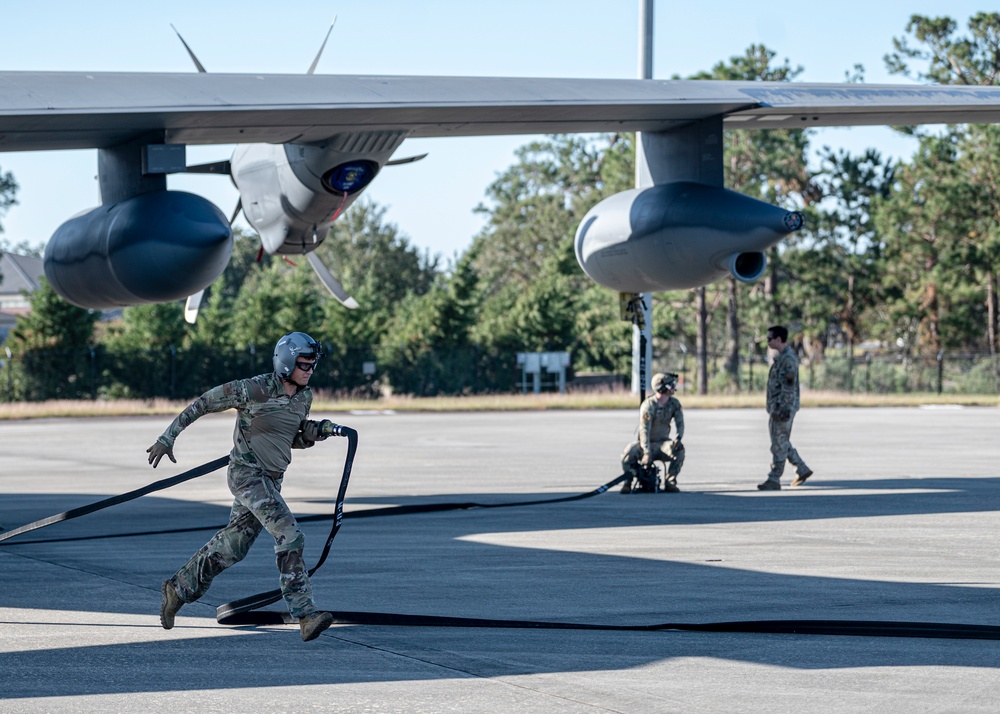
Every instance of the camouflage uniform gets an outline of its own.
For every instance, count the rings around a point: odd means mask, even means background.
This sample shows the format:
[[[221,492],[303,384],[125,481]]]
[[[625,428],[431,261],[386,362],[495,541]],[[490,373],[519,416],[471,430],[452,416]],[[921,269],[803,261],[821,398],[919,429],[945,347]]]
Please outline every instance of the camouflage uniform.
[[[299,427],[308,415],[312,400],[311,390],[306,386],[289,397],[280,378],[274,373],[234,381],[211,389],[182,411],[157,440],[171,448],[180,432],[202,415],[236,408],[237,417],[228,473],[228,487],[235,497],[228,524],[197,552],[170,580],[183,602],[194,602],[206,592],[215,576],[244,558],[261,531],[265,529],[273,538],[282,594],[292,615],[298,618],[317,612],[303,555],[304,537],[280,492],[284,472],[290,462],[292,448],[307,448],[314,445],[303,437]]]
[[[777,355],[769,371],[766,395],[766,408],[769,415],[769,431],[771,444],[772,460],[771,469],[766,480],[779,484],[786,460],[794,465],[799,475],[812,473],[789,441],[795,415],[800,407],[800,400],[798,370],[798,359],[790,346],[786,345],[784,349]],[[780,418],[787,414],[787,419]]]
[[[676,481],[684,461],[685,452],[683,448],[674,453],[671,443],[671,419],[676,426],[678,442],[683,438],[684,430],[683,412],[680,402],[673,396],[661,407],[658,402],[658,395],[654,394],[646,399],[641,405],[638,439],[627,446],[622,455],[623,473],[631,480],[637,477],[639,464],[644,454],[649,454],[652,461],[658,460],[670,462],[665,479],[666,483],[676,486]]]

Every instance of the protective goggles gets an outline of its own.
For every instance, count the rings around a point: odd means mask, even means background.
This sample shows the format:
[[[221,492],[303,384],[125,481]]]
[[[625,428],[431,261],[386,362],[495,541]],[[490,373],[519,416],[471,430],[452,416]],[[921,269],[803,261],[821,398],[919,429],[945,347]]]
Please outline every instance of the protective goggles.
[[[316,366],[316,362],[306,362],[296,361],[296,368],[304,372],[310,372],[314,370]]]

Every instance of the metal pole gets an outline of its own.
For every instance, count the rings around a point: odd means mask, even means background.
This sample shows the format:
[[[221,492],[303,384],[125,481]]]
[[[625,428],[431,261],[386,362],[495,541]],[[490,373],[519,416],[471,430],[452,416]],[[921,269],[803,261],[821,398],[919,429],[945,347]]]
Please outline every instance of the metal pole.
[[[632,379],[632,394],[644,394],[649,385],[649,367],[652,363],[652,295],[648,293],[640,293],[640,299],[636,305],[637,312],[641,312],[641,319],[637,320],[633,325],[632,356],[633,360]]]
[[[172,343],[169,347],[170,357],[170,378],[169,395],[171,400],[175,399],[176,373],[176,348]]]
[[[687,389],[688,380],[686,372],[686,360],[688,351],[684,343],[680,341],[679,345],[682,355],[682,366],[681,368],[682,382],[684,386],[684,390],[686,393]]]
[[[647,366],[652,364],[652,294],[642,292],[640,306],[644,312],[642,326],[634,325],[632,343],[632,392],[640,394],[643,400],[648,383]],[[638,38],[639,52],[638,70],[640,79],[652,79],[653,71],[653,0],[639,0],[639,34]],[[636,165],[635,184],[636,188],[644,188],[641,178],[642,174],[649,175],[649,171],[645,164],[645,157],[642,147],[642,132],[636,132]]]
[[[852,342],[849,346],[847,358],[848,359],[847,370],[847,377],[848,393],[853,393],[854,353],[854,347]]]
[[[653,19],[654,5],[653,0],[639,0],[639,79],[651,79],[653,66],[652,48],[653,44]]]
[[[706,290],[703,286],[696,289],[696,296],[698,316],[698,327],[696,347],[698,364],[698,394],[704,395],[708,394],[708,374],[707,325],[707,305]]]
[[[646,374],[647,370],[646,361],[646,336],[644,330],[639,330],[639,356],[640,354],[639,367],[640,399],[640,404],[645,401],[646,395],[646,387],[647,381]]]
[[[8,387],[8,401],[13,403],[14,399],[12,372],[13,361],[12,358],[12,353],[9,347],[5,347],[7,359]]]

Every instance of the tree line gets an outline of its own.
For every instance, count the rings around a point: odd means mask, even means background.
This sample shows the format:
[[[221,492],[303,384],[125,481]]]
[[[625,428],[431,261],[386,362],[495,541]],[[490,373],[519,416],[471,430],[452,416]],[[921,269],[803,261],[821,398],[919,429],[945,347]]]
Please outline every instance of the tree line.
[[[360,200],[335,223],[317,252],[363,307],[350,312],[328,298],[307,267],[269,257],[257,262],[259,240],[251,233],[237,231],[232,263],[210,289],[196,326],[184,323],[182,303],[128,307],[118,323],[99,323],[97,314],[65,304],[47,286],[33,295],[33,313],[19,321],[8,342],[20,354],[81,350],[128,354],[186,351],[216,357],[268,351],[280,335],[290,330],[306,331],[328,344],[331,387],[362,390],[388,386],[398,393],[429,394],[508,390],[515,386],[514,351],[571,351],[574,371],[626,374],[631,370],[631,324],[619,320],[617,296],[587,279],[576,263],[572,240],[581,218],[597,201],[633,186],[635,135],[554,136],[520,147],[514,163],[494,179],[478,209],[486,223],[467,250],[449,263],[416,248],[375,202]],[[816,145],[810,130],[725,131],[725,186],[806,215],[806,228],[770,251],[767,276],[750,286],[730,278],[701,289],[657,294],[653,307],[655,365],[676,371],[682,353],[696,359],[699,391],[734,391],[747,381],[741,366],[766,352],[762,335],[768,324],[789,324],[795,345],[812,364],[838,357],[853,366],[862,347],[940,361],[943,353],[987,353],[996,385],[1000,240],[1000,126],[963,124],[936,131],[912,127],[896,127],[914,138],[917,149],[909,160],[889,161],[875,147],[857,155]],[[900,75],[938,84],[993,85],[1000,75],[1000,13],[980,13],[970,18],[964,35],[955,20],[914,15],[886,58],[887,68]],[[790,81],[803,72],[765,46],[756,45],[689,79]],[[17,183],[0,172],[0,211],[13,204]],[[141,375],[118,383],[123,396],[140,391]],[[850,79],[863,82],[863,68],[856,67]]]

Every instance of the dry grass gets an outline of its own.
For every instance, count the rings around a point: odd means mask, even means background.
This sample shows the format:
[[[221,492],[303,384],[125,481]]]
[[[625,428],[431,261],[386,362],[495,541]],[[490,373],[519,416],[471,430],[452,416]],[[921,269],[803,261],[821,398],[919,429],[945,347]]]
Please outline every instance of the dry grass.
[[[77,417],[95,417],[106,416],[111,417],[174,414],[184,408],[189,402],[156,399],[154,400],[56,400],[37,402],[20,402],[0,404],[0,420],[7,420],[37,418]]]
[[[1000,407],[1000,395],[972,395],[921,393],[880,395],[876,394],[855,394],[817,391],[819,392],[803,392],[801,400],[804,407],[907,407],[931,405],[949,405],[995,407]]]
[[[637,407],[639,399],[624,390],[581,392],[563,395],[550,393],[535,395],[508,394],[426,398],[399,396],[375,400],[341,399],[320,393],[314,399],[313,410],[319,412],[345,412],[363,410],[389,410],[405,412],[506,411],[526,411],[580,409],[629,409]],[[188,401],[148,400],[77,401],[69,400],[0,404],[0,420],[105,416],[174,415],[186,406]],[[1000,407],[1000,395],[948,395],[926,394],[872,395],[829,392],[803,392],[802,399],[803,407],[908,407],[926,405],[951,405]],[[708,395],[681,394],[679,398],[686,409],[743,408],[764,408],[764,394]]]
[[[319,411],[340,411],[382,409],[401,411],[496,411],[582,409],[628,409],[638,407],[638,397],[624,391],[582,392],[563,395],[551,393],[454,397],[421,398],[413,397],[389,397],[373,401],[315,399],[313,409]],[[926,394],[870,395],[829,392],[804,392],[801,403],[805,407],[905,407],[927,405],[1000,406],[1000,397],[993,395],[948,395]],[[761,394],[709,395],[682,394],[677,396],[686,409],[746,408],[764,408],[765,396]]]

